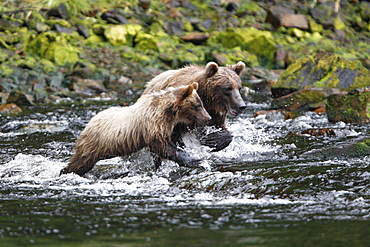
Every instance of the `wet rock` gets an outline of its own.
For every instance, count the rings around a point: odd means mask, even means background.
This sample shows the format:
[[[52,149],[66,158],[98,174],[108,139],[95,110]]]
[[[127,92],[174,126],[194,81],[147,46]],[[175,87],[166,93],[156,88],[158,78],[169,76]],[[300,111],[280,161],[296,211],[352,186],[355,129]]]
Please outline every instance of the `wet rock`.
[[[268,23],[273,24],[271,25],[275,28],[279,28],[277,27],[281,26],[281,20],[283,16],[288,15],[294,15],[295,13],[296,12],[292,9],[287,8],[280,6],[273,6],[268,9],[266,18],[265,22]]]
[[[10,21],[4,19],[0,19],[0,31],[7,31],[5,30],[12,32],[12,33],[17,31],[19,26],[14,23]]]
[[[202,20],[201,26],[203,27],[204,31],[210,29],[213,25],[214,24],[213,20],[207,19],[203,21]]]
[[[90,34],[89,28],[88,28],[82,24],[78,24],[76,25],[78,33],[84,37],[87,38],[91,35]]]
[[[128,89],[131,88],[133,82],[132,79],[129,78],[124,76],[121,76],[119,79],[111,82],[107,85],[106,84],[107,89],[111,89],[120,94],[125,94]]]
[[[36,21],[35,27],[37,32],[41,33],[44,32],[48,31],[52,28],[49,25],[43,22],[38,21],[37,23]]]
[[[103,82],[91,79],[85,79],[75,78],[71,78],[72,82],[72,87],[75,92],[83,95],[90,96],[97,95],[107,91],[103,83]]]
[[[239,8],[239,4],[237,2],[233,1],[229,1],[226,5],[226,10],[232,13],[238,12],[237,11]]]
[[[181,37],[181,39],[187,42],[190,42],[196,45],[200,44],[204,42],[208,39],[208,35],[207,34],[196,32],[192,32],[194,33],[191,33]]]
[[[6,104],[10,104],[13,103],[17,105],[18,106],[33,106],[34,104],[32,99],[30,95],[25,94],[23,91],[19,90],[12,90],[9,95],[6,101]]]
[[[285,119],[283,120],[293,119],[299,116],[300,115],[296,112],[287,111],[283,110],[260,110],[262,111],[257,111],[253,114],[255,118],[262,115],[265,115],[267,119]]]
[[[334,129],[330,128],[326,128],[322,129],[309,129],[302,131],[302,134],[304,134],[312,136],[327,136],[329,137],[336,136],[336,133]]]
[[[66,5],[64,3],[60,3],[56,8],[53,8],[47,11],[46,14],[49,18],[52,17],[54,17],[66,19],[68,18],[68,13]]]
[[[325,29],[330,29],[332,30],[337,29],[341,29],[344,27],[339,27],[344,25],[342,19],[339,14],[336,6],[335,5],[334,1],[329,1],[329,2],[325,4],[326,3],[315,5],[315,7],[311,9],[310,10],[311,16],[319,23],[324,26]]]
[[[115,24],[128,24],[128,20],[121,14],[119,10],[108,10],[110,11],[105,12],[101,15],[102,19],[107,21],[108,23]]]
[[[274,80],[260,79],[262,80],[252,80],[247,83],[253,85],[252,88],[253,91],[254,89],[254,92],[260,95],[271,95],[271,87],[277,82]]]
[[[73,33],[74,31],[73,29],[66,27],[63,26],[58,24],[55,24],[54,27],[55,30],[60,33]]]
[[[326,147],[319,149],[317,149],[301,155],[301,158],[304,158],[312,160],[318,160],[344,158],[350,158],[357,157],[362,158],[365,156],[370,155],[370,139],[366,138],[360,138],[355,140],[351,143],[348,143],[336,146]]]
[[[324,101],[327,96],[326,92],[322,89],[314,88],[308,89],[303,89],[281,97],[273,99],[270,106],[274,109],[282,109],[290,111],[296,111],[313,110],[311,106]]]
[[[298,14],[286,14],[288,15],[283,15],[280,19],[280,26],[288,28],[298,28],[303,30],[307,30],[309,27],[308,22],[305,16],[306,15]]]
[[[346,93],[330,95],[327,99],[326,107],[327,117],[330,122],[339,122],[341,121],[347,123],[366,123],[370,121],[370,87],[364,89],[351,91],[350,93]]]
[[[8,104],[0,105],[0,112],[3,113],[9,114],[16,113],[21,113],[22,111],[23,110],[14,103],[10,103]]]
[[[279,78],[276,84],[273,85],[272,92],[274,97],[279,97],[283,96],[285,91],[292,91],[310,87],[323,88],[334,88],[346,91],[358,88],[362,88],[370,86],[370,71],[363,67],[360,61],[348,61],[339,57],[338,55],[326,52],[320,52],[320,53],[302,58],[291,64]]]
[[[142,7],[144,10],[148,10],[151,4],[151,1],[149,0],[139,0],[139,4],[141,8]]]
[[[165,26],[166,31],[169,35],[173,35],[182,36],[184,32],[184,23],[181,21],[172,21],[168,23],[167,22],[166,28]]]
[[[276,70],[274,71],[261,68],[246,68],[246,69],[242,76],[242,81],[243,85],[248,87],[255,91],[255,93],[259,94],[260,95],[271,95],[271,89],[272,85],[274,85],[278,79],[280,75],[278,74]]]

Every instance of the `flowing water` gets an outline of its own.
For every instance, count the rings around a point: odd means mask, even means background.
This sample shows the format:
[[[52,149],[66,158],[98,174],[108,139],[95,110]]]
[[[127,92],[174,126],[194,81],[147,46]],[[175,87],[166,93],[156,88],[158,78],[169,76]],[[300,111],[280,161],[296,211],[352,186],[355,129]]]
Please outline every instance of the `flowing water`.
[[[70,104],[33,109],[18,116],[0,116],[0,246],[262,246],[370,246],[370,175],[368,154],[355,156],[348,147],[352,144],[369,137],[369,124],[357,125],[329,123],[324,115],[308,113],[293,120],[285,120],[281,114],[275,114],[253,117],[253,111],[268,109],[268,104],[249,103],[246,112],[241,116],[228,119],[228,127],[235,139],[227,149],[212,153],[205,147],[200,146],[193,133],[185,137],[186,148],[192,155],[203,159],[202,168],[194,169],[182,168],[170,161],[165,161],[159,170],[155,171],[151,156],[146,149],[128,157],[100,161],[91,172],[82,177],[72,174],[59,176],[59,172],[67,163],[72,154],[75,140],[91,117],[113,103],[107,102],[93,104],[87,103],[76,105]],[[302,132],[311,128],[321,129],[330,128],[328,134],[313,136]]]

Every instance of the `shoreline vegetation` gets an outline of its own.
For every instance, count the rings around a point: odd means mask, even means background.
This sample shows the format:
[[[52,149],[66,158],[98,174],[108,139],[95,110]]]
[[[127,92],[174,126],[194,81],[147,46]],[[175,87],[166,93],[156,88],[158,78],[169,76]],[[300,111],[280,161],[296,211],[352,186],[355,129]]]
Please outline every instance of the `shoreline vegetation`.
[[[248,67],[242,78],[245,85],[256,91],[255,80],[272,81],[269,86],[273,85],[284,71],[291,66],[296,66],[298,60],[326,52],[366,70],[370,69],[370,2],[351,0],[316,1],[244,1],[232,0],[198,1],[162,0],[140,0],[118,1],[97,0],[93,1],[81,0],[28,0],[24,1],[6,0],[0,4],[0,96],[2,105],[15,104],[12,109],[29,105],[39,105],[95,97],[111,99],[129,104],[140,95],[146,82],[161,72],[182,67],[191,64],[204,65],[211,60],[222,66],[243,61]],[[362,87],[368,86],[366,80]]]

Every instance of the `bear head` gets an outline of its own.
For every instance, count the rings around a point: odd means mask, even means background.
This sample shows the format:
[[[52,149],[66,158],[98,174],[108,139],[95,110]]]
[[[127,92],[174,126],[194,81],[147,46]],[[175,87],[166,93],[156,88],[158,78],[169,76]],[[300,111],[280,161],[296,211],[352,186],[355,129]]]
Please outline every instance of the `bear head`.
[[[189,126],[194,125],[204,126],[211,120],[211,116],[209,114],[205,109],[202,101],[197,93],[198,87],[199,87],[197,82],[193,82],[192,84],[178,88],[175,92],[176,94],[175,106],[176,105],[178,110],[177,113],[178,122],[184,123]]]
[[[245,68],[245,64],[241,61],[236,64],[226,67],[219,67],[215,62],[209,62],[206,66],[204,75],[205,82],[203,86],[197,91],[202,98],[206,108],[210,113],[213,118],[212,114],[224,116],[228,113],[232,115],[237,115],[243,112],[246,107],[246,105],[241,96],[239,91],[242,86],[240,76],[243,72]],[[214,112],[210,112],[209,109],[213,109]]]

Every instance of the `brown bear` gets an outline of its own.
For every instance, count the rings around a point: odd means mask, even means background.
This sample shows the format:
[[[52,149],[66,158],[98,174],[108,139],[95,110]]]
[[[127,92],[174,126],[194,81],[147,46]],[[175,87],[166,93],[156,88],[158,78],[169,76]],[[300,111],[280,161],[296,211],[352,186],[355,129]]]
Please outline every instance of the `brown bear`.
[[[226,130],[226,117],[229,112],[232,115],[237,115],[243,112],[246,107],[246,105],[241,96],[239,91],[242,86],[240,76],[245,69],[245,64],[241,61],[236,64],[225,67],[219,67],[215,62],[210,62],[204,67],[193,65],[188,66],[178,70],[170,70],[162,73],[153,78],[148,84],[143,94],[146,94],[159,91],[169,87],[174,87],[182,85],[188,85],[197,80],[199,84],[198,94],[202,100],[205,108],[213,119],[207,125],[222,129],[221,131],[213,133],[200,139],[202,144],[213,148],[213,151],[221,150],[229,145],[232,140],[232,135]],[[176,126],[172,137],[174,142],[183,145],[181,135],[190,129],[194,126],[186,126],[181,123]]]
[[[199,88],[197,82],[192,84],[175,88],[171,87],[165,90],[140,97],[136,103],[127,107],[111,107],[99,113],[91,119],[76,141],[75,153],[72,157],[69,164],[61,170],[60,174],[73,173],[80,175],[84,174],[92,169],[97,161],[110,157],[129,155],[146,147],[158,157],[172,160],[183,166],[192,167],[196,167],[200,161],[192,158],[183,150],[177,147],[171,140],[171,134],[175,125],[179,123],[204,125],[211,119],[196,91]]]

